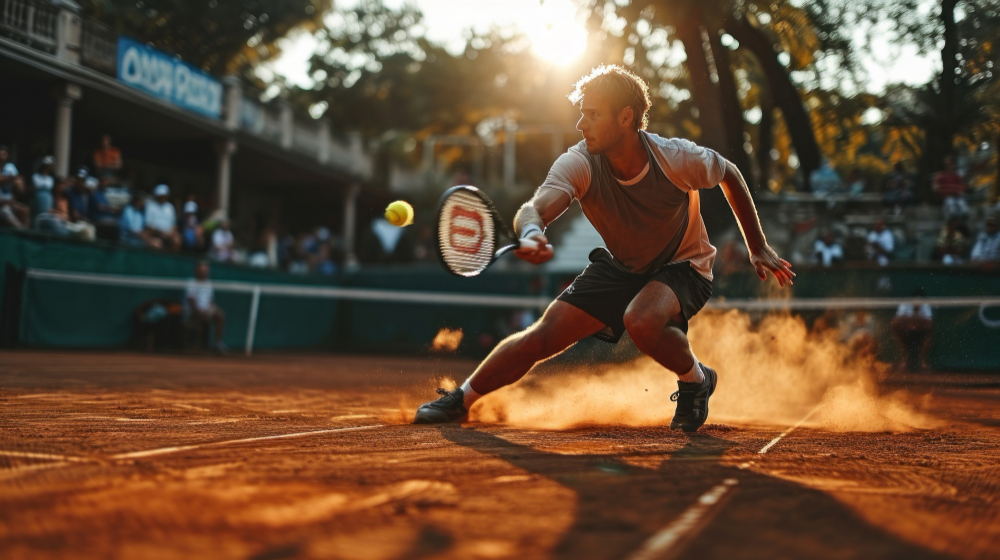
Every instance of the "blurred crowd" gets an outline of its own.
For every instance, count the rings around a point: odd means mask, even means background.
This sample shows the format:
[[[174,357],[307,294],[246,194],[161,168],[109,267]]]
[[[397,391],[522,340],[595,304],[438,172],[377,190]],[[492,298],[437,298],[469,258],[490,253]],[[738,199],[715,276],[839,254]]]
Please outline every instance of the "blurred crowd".
[[[827,162],[811,174],[813,195],[782,203],[779,222],[787,224],[787,230],[774,235],[785,243],[793,261],[829,267],[846,262],[869,262],[883,267],[895,262],[914,263],[938,263],[949,266],[962,265],[990,268],[1000,265],[1000,232],[997,222],[1000,205],[991,205],[985,200],[984,189],[971,193],[965,175],[951,156],[944,158],[944,169],[930,176],[929,191],[922,197],[917,197],[917,180],[901,161],[882,177],[867,177],[858,169],[852,169],[844,179]]]

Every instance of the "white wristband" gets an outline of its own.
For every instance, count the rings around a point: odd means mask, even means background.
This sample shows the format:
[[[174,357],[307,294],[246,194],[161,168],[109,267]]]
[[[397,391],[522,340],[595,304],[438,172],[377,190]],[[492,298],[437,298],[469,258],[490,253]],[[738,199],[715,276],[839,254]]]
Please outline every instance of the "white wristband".
[[[543,229],[536,224],[530,223],[524,227],[520,233],[519,238],[523,239],[527,238],[537,233],[539,234],[544,233]]]

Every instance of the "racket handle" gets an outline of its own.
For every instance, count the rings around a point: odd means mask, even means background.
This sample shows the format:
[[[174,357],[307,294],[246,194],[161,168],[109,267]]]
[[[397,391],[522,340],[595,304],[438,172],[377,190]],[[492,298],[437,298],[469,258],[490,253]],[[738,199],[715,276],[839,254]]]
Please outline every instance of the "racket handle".
[[[539,247],[539,243],[536,241],[529,238],[522,238],[518,240],[518,249],[525,249],[535,251],[537,251]]]

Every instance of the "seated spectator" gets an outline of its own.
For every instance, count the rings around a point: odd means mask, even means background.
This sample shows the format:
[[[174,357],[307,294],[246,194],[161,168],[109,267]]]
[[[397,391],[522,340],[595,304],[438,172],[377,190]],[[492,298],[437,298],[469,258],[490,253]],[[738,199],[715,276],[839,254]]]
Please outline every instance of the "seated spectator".
[[[934,258],[939,260],[946,265],[956,265],[961,264],[964,260],[968,246],[968,239],[959,226],[956,218],[950,218],[942,228],[935,242],[934,254]]]
[[[841,340],[846,343],[851,350],[856,355],[874,355],[876,345],[875,332],[875,323],[873,317],[864,309],[859,309],[851,316],[843,322],[841,332],[842,333]]]
[[[42,160],[40,169],[32,177],[31,185],[34,196],[34,214],[48,213],[52,209],[53,203],[53,193],[56,183],[54,175],[54,163],[55,161],[53,156],[45,156]]]
[[[176,252],[180,247],[180,236],[177,229],[176,211],[173,205],[168,199],[170,191],[168,185],[160,184],[154,188],[154,200],[147,201],[145,212],[145,222],[150,234],[160,240],[163,247]]]
[[[107,199],[105,183],[94,177],[88,177],[85,184],[90,194],[88,220],[96,226],[98,238],[108,240],[117,240],[119,236],[118,216]]]
[[[209,251],[209,257],[213,260],[221,262],[229,262],[233,260],[235,245],[235,240],[230,228],[230,223],[228,219],[223,219],[218,228],[213,232],[211,244]]]
[[[67,179],[57,183],[51,194],[51,205],[50,212],[43,213],[36,216],[35,227],[41,231],[46,231],[60,235],[68,236],[91,241],[95,239],[96,233],[94,226],[85,220],[78,219],[78,213],[71,208],[69,199],[66,193],[72,184],[73,180]]]
[[[137,194],[123,209],[119,224],[120,241],[127,245],[149,247],[158,249],[162,247],[160,239],[154,235],[146,225],[145,218],[145,212],[146,200],[145,196]]]
[[[846,188],[848,193],[852,195],[859,195],[863,193],[865,189],[865,180],[859,168],[853,168],[848,175],[846,182]]]
[[[843,191],[843,185],[840,177],[837,173],[831,166],[829,161],[824,159],[822,165],[810,174],[810,182],[812,191],[818,195],[839,193]]]
[[[189,326],[201,331],[210,325],[214,326],[214,349],[221,353],[225,353],[227,349],[223,341],[223,337],[225,325],[225,313],[215,305],[214,289],[209,278],[209,266],[207,262],[201,260],[196,267],[194,278],[188,281],[185,292],[184,309],[185,323]]]
[[[844,255],[841,245],[835,239],[833,233],[829,231],[825,231],[814,243],[814,251],[812,257],[812,262],[827,267],[832,266],[834,262],[843,261]]]
[[[886,178],[883,189],[883,201],[885,204],[897,207],[913,204],[915,200],[914,193],[914,183],[912,177],[906,172],[905,167],[902,162],[897,162],[893,170]]]
[[[93,154],[93,161],[96,175],[100,178],[108,176],[114,176],[122,169],[122,158],[120,150],[112,145],[111,138],[109,134],[104,134],[101,139],[100,147]]]
[[[319,249],[314,268],[315,272],[321,275],[330,276],[335,275],[337,271],[337,267],[330,254],[330,246],[325,243],[319,244]]]
[[[203,229],[198,219],[198,205],[194,200],[189,200],[184,203],[181,231],[181,236],[182,246],[185,250],[194,251],[201,251],[204,247],[204,242]]]
[[[885,221],[880,219],[874,225],[872,231],[868,233],[866,245],[866,252],[869,260],[876,260],[880,266],[886,266],[891,258],[895,248],[895,240],[892,232],[887,229]]]
[[[896,316],[890,323],[890,329],[897,342],[903,358],[901,366],[910,371],[928,369],[927,358],[932,340],[931,336],[933,327],[932,310],[928,304],[919,304],[905,303],[898,306]],[[913,292],[913,296],[919,298],[924,296],[924,290],[919,288]],[[915,368],[914,353],[918,355],[919,361]]]
[[[15,165],[7,160],[9,156],[6,146],[0,145],[0,225],[18,228],[24,228],[30,226],[30,209],[17,200],[23,195],[24,187]]]
[[[973,263],[982,264],[1000,264],[1000,228],[998,228],[998,220],[994,217],[990,217],[986,220],[984,231],[980,232],[976,240],[972,250],[970,259]]]
[[[943,214],[946,219],[953,217],[968,217],[969,209],[965,199],[966,184],[961,176],[957,173],[953,157],[947,155],[944,159],[944,169],[933,176],[933,189],[937,196],[941,198]]]
[[[91,214],[91,191],[88,184],[90,178],[89,171],[86,167],[80,167],[77,172],[72,184],[72,187],[66,194],[69,204],[70,215],[73,221],[87,220]]]

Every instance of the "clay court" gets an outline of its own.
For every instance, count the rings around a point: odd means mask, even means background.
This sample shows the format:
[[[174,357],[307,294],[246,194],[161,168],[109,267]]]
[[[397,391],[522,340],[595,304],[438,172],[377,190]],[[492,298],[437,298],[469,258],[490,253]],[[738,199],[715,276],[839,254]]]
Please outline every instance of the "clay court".
[[[774,426],[712,422],[692,436],[655,426],[599,426],[544,430],[488,422],[436,427],[408,425],[407,417],[443,378],[462,379],[475,363],[456,359],[337,356],[266,356],[253,358],[52,352],[4,352],[0,357],[3,415],[0,439],[0,546],[4,558],[333,558],[356,559],[477,558],[990,558],[1000,540],[1000,387],[986,375],[930,375],[888,378],[881,385],[904,394],[939,427],[881,431],[830,431],[810,424]]]

